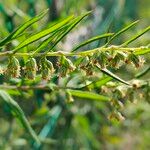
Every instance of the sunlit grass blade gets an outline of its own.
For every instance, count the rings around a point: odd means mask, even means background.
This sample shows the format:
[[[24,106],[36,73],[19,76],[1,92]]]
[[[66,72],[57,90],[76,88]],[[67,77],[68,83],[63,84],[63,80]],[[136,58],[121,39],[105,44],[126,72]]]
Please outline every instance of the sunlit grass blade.
[[[110,77],[106,76],[108,77],[104,77],[97,81],[95,81],[81,88],[82,89],[87,89],[85,88],[90,89],[99,88],[103,85],[105,85],[105,84],[113,79],[114,78]]]
[[[18,45],[14,50],[14,52],[16,52],[20,49],[38,40],[50,34],[51,33],[52,33],[57,30],[64,26],[65,25],[72,19],[73,19],[73,16],[69,16],[71,17],[68,17],[64,20],[49,28],[39,32],[31,36],[27,39]]]
[[[149,26],[143,30],[138,34],[127,41],[122,44],[121,46],[126,46],[134,41],[138,38],[142,36],[144,34],[150,30],[150,26]]]
[[[91,92],[76,90],[70,90],[69,88],[69,92],[70,92],[72,96],[77,97],[82,99],[86,99],[87,101],[87,99],[91,100],[104,101],[108,101],[111,99],[109,97],[98,94]]]
[[[116,75],[107,69],[105,68],[106,69],[101,69],[98,65],[97,68],[101,70],[104,74],[106,74],[111,77],[122,83],[127,84],[125,85],[130,85],[130,84]]]
[[[60,41],[73,29],[74,29],[75,26],[87,16],[91,13],[91,12],[92,11],[88,12],[85,14],[78,17],[73,20],[73,22],[67,30],[59,37],[53,45],[50,50],[54,48],[59,42]]]
[[[0,100],[2,100],[7,104],[11,111],[15,116],[21,123],[26,130],[37,144],[40,144],[40,141],[38,137],[30,125],[26,117],[25,116],[24,112],[23,111],[17,103],[18,102],[16,102],[10,97],[8,93],[2,90],[0,90]]]
[[[26,22],[22,25],[20,26],[10,34],[4,39],[1,41],[0,42],[0,47],[1,47],[6,44],[10,42],[12,40],[16,38],[21,34],[22,34],[22,32],[33,24],[38,21],[44,17],[48,10],[47,10],[43,12],[39,15],[38,15]]]
[[[134,26],[140,21],[138,20],[134,22],[125,27],[113,35],[110,39],[105,45],[106,46],[110,44],[110,42],[121,34],[123,33]]]
[[[81,47],[82,47],[88,44],[101,39],[109,37],[113,35],[113,33],[108,33],[98,36],[92,38],[82,43],[77,46],[72,50],[73,52],[80,48]]]

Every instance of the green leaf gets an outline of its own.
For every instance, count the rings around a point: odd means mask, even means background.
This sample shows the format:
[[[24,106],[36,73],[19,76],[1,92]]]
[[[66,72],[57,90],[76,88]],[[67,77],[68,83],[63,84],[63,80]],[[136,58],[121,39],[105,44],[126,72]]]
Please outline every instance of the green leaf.
[[[117,80],[122,83],[127,84],[125,85],[130,85],[130,84],[116,75],[107,69],[106,68],[104,69],[99,68],[99,66],[96,66],[97,68],[101,70],[104,74],[106,74],[111,77]]]
[[[116,33],[114,34],[106,44],[105,46],[107,46],[110,42],[121,34],[123,33],[135,25],[140,21],[138,20],[130,24]]]
[[[20,123],[21,122],[23,126],[33,139],[37,144],[40,144],[40,141],[38,137],[30,125],[27,119],[28,118],[26,118],[24,113],[20,107],[17,102],[16,102],[10,97],[8,93],[2,90],[0,90],[0,99],[4,101],[9,107],[17,119],[19,119]]]
[[[67,22],[68,23],[72,18],[73,20],[73,16],[69,16],[71,17],[68,17],[64,20],[51,27],[48,29],[46,29],[42,31],[38,32],[38,33],[31,36],[26,40],[19,44],[14,50],[14,52],[16,52],[20,49],[38,40],[50,34],[51,33],[52,33],[57,30],[64,26],[64,24],[65,26]]]
[[[147,27],[147,28],[143,30],[138,34],[129,40],[123,43],[121,46],[126,46],[134,41],[138,38],[142,36],[144,34],[150,30],[150,26]]]
[[[101,80],[95,81],[81,88],[84,89],[86,88],[91,89],[98,88],[102,86],[102,85],[106,85],[105,84],[113,79],[112,77],[104,77],[100,79]]]
[[[135,78],[139,78],[143,76],[149,72],[150,70],[150,66],[147,67],[147,68],[140,72],[135,75]]]
[[[34,52],[33,51],[34,54],[39,52],[45,48],[53,39],[57,36],[58,32],[55,32],[52,34],[40,44]]]
[[[50,50],[54,48],[59,42],[61,40],[65,37],[63,36],[66,36],[75,26],[87,16],[91,13],[91,11],[86,13],[85,14],[78,17],[73,20],[73,24],[71,25],[70,26],[62,35],[58,38]]]
[[[110,99],[111,98],[102,95],[90,92],[86,91],[74,90],[70,90],[69,88],[69,92],[70,92],[72,96],[81,98],[82,99],[87,99],[101,101],[109,101]]]
[[[23,31],[29,27],[34,23],[38,21],[44,17],[48,10],[45,11],[33,18],[26,22],[22,25],[20,26],[14,31],[10,34],[4,39],[0,42],[0,47],[1,47],[6,44],[10,42],[12,40],[16,38],[21,34],[22,34]]]
[[[109,37],[113,35],[113,33],[107,33],[105,34],[91,38],[88,40],[80,44],[73,49],[73,53],[75,51],[81,47],[82,47],[88,44],[101,39],[104,38]]]

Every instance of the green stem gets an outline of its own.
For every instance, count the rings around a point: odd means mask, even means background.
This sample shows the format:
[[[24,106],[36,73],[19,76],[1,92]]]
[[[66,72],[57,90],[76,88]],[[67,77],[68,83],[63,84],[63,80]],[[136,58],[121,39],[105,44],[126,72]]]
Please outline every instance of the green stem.
[[[108,47],[102,47],[91,50],[89,50],[81,52],[69,52],[59,51],[55,52],[41,53],[35,53],[37,54],[29,53],[13,53],[13,51],[9,51],[3,52],[0,53],[0,57],[8,56],[12,55],[18,57],[29,56],[33,56],[34,54],[34,57],[49,56],[87,56],[92,54],[98,51],[105,51],[116,50],[126,52],[138,52],[146,50],[147,51],[146,53],[150,51],[150,48],[145,46],[144,48],[144,46],[132,48],[123,47],[115,46],[112,46]]]

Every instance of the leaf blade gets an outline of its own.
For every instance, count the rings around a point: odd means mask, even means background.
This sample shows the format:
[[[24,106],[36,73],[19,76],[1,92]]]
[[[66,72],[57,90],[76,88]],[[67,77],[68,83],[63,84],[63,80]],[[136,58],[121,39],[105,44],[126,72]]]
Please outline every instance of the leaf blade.
[[[116,75],[107,69],[106,68],[102,69],[98,66],[96,66],[97,68],[101,70],[104,74],[106,74],[111,77],[119,81],[120,82],[130,86],[130,84]]]
[[[144,34],[150,30],[150,26],[149,26],[143,30],[138,34],[127,41],[122,44],[121,46],[126,46],[134,41],[138,38],[142,36]]]
[[[84,99],[96,100],[101,101],[109,101],[110,99],[110,98],[105,96],[90,92],[86,91],[74,90],[70,90],[69,88],[69,92],[70,92],[72,96],[77,97]]]
[[[73,16],[69,16],[71,17],[68,17],[64,20],[49,28],[39,32],[31,36],[27,39],[18,45],[13,51],[16,52],[20,49],[38,40],[57,30],[58,29],[59,29],[73,18]]]
[[[54,48],[61,39],[65,37],[63,36],[66,36],[75,26],[87,16],[91,13],[91,11],[86,13],[85,14],[80,16],[74,19],[76,20],[64,33],[59,37],[50,50]]]
[[[113,33],[107,33],[105,34],[91,38],[84,42],[83,42],[74,48],[72,51],[73,52],[80,48],[81,47],[93,42],[99,40],[103,38],[109,37],[113,35]]]
[[[0,47],[1,47],[6,44],[10,42],[10,41],[14,39],[21,34],[22,34],[23,31],[36,22],[43,18],[46,14],[48,10],[45,11],[38,15],[26,22],[22,25],[20,26],[14,31],[10,34],[4,39],[0,42]]]
[[[38,144],[40,144],[40,141],[38,137],[30,125],[26,117],[25,116],[24,112],[22,110],[16,101],[15,101],[10,97],[8,93],[2,90],[0,90],[0,99],[4,100],[4,101],[11,109],[22,124],[28,133],[30,134],[34,141]]]
[[[126,31],[135,25],[140,21],[138,20],[134,22],[125,27],[113,35],[110,39],[105,45],[106,46],[114,39],[118,36]]]

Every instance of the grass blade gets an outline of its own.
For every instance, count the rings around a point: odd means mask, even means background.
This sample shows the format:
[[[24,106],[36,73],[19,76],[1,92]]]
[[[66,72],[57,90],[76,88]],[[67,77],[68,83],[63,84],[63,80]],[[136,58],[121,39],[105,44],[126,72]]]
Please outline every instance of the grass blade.
[[[21,34],[22,34],[23,31],[29,27],[34,23],[38,21],[44,17],[48,10],[45,11],[33,18],[26,22],[22,25],[19,27],[5,38],[5,39],[0,42],[0,47],[1,47],[7,43],[8,43],[12,40],[16,38]]]
[[[73,52],[80,48],[81,47],[82,47],[88,44],[101,39],[104,38],[109,37],[113,35],[113,33],[108,33],[98,36],[92,38],[80,44],[72,50]]]
[[[4,101],[9,107],[17,119],[19,119],[19,120],[22,124],[23,126],[33,139],[37,144],[40,144],[40,141],[38,137],[30,125],[27,119],[28,118],[26,118],[24,113],[20,107],[17,103],[18,102],[16,102],[10,97],[8,93],[2,90],[0,90],[0,99]]]
[[[139,21],[139,20],[136,21],[130,24],[116,33],[115,33],[105,45],[106,46],[114,39],[118,36],[126,31],[137,24]]]
[[[61,28],[63,26],[67,24],[65,23],[68,23],[73,17],[74,16],[69,16],[71,17],[68,17],[64,20],[49,28],[39,32],[40,33],[35,34],[31,36],[26,40],[19,44],[14,50],[14,52],[16,52],[20,49],[38,40],[50,34],[51,33],[52,33],[57,30]]]
[[[69,88],[69,92],[70,92],[72,96],[81,98],[82,99],[87,99],[101,101],[109,101],[110,99],[111,98],[101,95],[91,92],[76,90],[70,90]]]
[[[126,46],[137,39],[138,38],[142,36],[144,34],[150,30],[150,26],[148,26],[148,27],[135,36],[121,45],[122,46]]]

